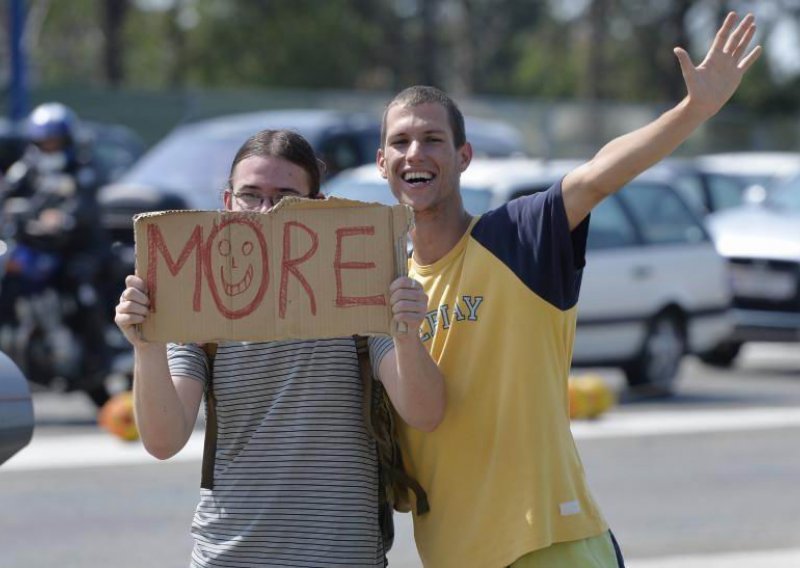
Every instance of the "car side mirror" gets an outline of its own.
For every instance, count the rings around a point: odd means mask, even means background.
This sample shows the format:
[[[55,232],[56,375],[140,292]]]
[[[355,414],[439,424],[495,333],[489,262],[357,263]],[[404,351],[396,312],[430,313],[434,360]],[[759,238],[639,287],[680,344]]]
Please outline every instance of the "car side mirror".
[[[767,194],[765,187],[759,184],[755,184],[747,187],[743,193],[743,203],[750,205],[759,206],[763,205],[766,200]]]
[[[32,437],[34,425],[34,416],[30,389],[27,379],[7,355],[0,351],[0,466],[28,444]]]

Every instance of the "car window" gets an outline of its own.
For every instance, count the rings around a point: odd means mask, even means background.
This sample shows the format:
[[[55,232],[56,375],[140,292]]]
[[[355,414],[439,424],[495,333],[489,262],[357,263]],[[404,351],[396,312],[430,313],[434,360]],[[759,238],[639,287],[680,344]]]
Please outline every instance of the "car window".
[[[322,142],[319,150],[322,158],[326,165],[326,174],[332,176],[343,170],[360,165],[364,162],[357,138],[353,136],[343,135],[336,135],[327,139]]]
[[[178,132],[170,136],[145,155],[122,177],[122,182],[160,187],[173,191],[190,198],[198,192],[221,191],[226,184],[230,165],[237,150],[246,137],[253,132],[224,133],[216,136],[213,130],[198,136],[191,131]]]
[[[796,211],[800,210],[800,175],[777,185],[774,190],[770,195],[769,199],[770,203],[780,208],[792,210]]]
[[[648,243],[657,244],[692,243],[708,240],[708,236],[700,224],[697,218],[674,190],[667,186],[659,184],[631,183],[622,189],[620,196],[626,203],[634,217],[644,238]]]
[[[719,210],[726,209],[742,205],[745,186],[741,181],[724,175],[710,174],[707,178],[713,210]]]
[[[634,228],[618,200],[612,197],[603,201],[592,211],[587,244],[587,250],[599,250],[636,245],[638,239]]]
[[[679,174],[675,175],[673,181],[674,187],[686,201],[689,206],[697,213],[701,215],[708,213],[709,209],[704,197],[703,185],[698,176],[688,174]]]

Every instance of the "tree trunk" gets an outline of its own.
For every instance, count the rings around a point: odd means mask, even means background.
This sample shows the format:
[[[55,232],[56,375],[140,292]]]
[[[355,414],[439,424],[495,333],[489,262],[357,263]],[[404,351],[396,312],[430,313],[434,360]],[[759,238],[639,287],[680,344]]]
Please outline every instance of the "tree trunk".
[[[122,35],[124,24],[130,5],[128,0],[104,0],[103,4],[102,25],[105,39],[104,60],[105,83],[113,87],[118,87],[124,82],[124,50]]]

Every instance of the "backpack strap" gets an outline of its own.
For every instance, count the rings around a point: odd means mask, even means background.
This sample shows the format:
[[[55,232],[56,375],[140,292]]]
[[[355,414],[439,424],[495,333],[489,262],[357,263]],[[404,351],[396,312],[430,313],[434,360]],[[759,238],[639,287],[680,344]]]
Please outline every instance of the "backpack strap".
[[[417,515],[428,513],[430,507],[426,493],[418,481],[406,473],[396,435],[392,405],[382,384],[375,378],[369,356],[368,340],[366,336],[356,335],[355,340],[364,395],[363,407],[366,429],[376,443],[380,467],[380,485],[379,489],[382,501],[387,501],[393,508],[408,501],[408,491],[411,490],[415,495]]]
[[[213,376],[214,362],[218,344],[216,343],[206,343],[202,347],[205,352],[208,359],[209,370],[209,374],[205,389],[206,407],[206,418],[204,444],[201,474],[201,488],[206,489],[213,489],[214,481],[214,469],[217,441],[217,430],[216,399],[213,388]]]

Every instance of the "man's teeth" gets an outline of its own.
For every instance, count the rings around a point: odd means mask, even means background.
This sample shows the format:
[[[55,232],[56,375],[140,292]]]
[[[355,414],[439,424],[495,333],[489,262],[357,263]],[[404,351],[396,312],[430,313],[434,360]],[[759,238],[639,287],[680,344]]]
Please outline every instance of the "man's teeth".
[[[412,183],[416,183],[429,181],[433,179],[433,175],[427,172],[411,172],[404,174],[403,179],[407,182]]]

